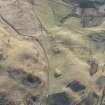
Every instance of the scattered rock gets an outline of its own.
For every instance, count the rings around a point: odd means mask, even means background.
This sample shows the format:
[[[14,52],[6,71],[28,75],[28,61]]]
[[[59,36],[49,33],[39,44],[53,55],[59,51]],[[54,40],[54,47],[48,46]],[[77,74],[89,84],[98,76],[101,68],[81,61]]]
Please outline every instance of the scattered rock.
[[[99,67],[98,63],[97,63],[94,61],[90,61],[89,65],[90,63],[90,68],[89,72],[92,77],[98,70],[98,65]]]
[[[48,105],[70,105],[70,100],[65,92],[60,92],[62,93],[57,93],[53,94],[48,97]]]
[[[62,72],[60,70],[56,69],[54,75],[56,78],[61,76],[62,74]]]
[[[67,86],[69,88],[76,92],[82,91],[82,90],[86,89],[86,87],[78,81],[76,80],[72,80],[72,82],[71,80]]]
[[[52,49],[53,53],[58,54],[61,52],[59,48],[55,47]]]

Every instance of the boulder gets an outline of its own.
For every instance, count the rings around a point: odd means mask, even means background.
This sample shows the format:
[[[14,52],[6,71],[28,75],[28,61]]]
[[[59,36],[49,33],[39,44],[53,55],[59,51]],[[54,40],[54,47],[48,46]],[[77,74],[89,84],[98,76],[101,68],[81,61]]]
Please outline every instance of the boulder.
[[[50,95],[49,94],[48,101],[48,105],[70,105],[70,100],[65,92],[59,92],[61,93],[57,93]]]
[[[76,80],[74,80],[70,81],[67,85],[67,87],[76,92],[82,91],[83,90],[87,88],[83,85],[83,84]]]

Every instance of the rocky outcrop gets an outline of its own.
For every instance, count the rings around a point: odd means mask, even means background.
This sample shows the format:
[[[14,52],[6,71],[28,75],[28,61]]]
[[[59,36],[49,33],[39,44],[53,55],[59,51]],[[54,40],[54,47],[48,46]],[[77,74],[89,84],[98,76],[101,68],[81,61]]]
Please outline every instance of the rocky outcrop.
[[[59,92],[61,93],[56,93],[49,96],[48,101],[48,105],[70,105],[70,103],[71,103],[69,98],[65,92]]]
[[[69,84],[66,86],[68,87],[74,91],[77,92],[81,91],[85,89],[86,89],[86,87],[78,81],[76,80],[71,80]]]

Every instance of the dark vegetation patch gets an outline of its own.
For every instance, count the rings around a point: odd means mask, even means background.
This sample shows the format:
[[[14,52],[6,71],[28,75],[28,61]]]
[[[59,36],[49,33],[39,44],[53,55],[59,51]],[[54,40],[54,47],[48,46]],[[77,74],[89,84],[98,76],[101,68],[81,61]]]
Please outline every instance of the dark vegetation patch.
[[[31,87],[38,87],[41,83],[41,82],[40,78],[31,74],[26,74],[28,75],[24,78],[23,79],[23,84]]]
[[[82,97],[80,101],[77,101],[72,104],[73,105],[98,105],[97,102],[99,97],[93,92],[91,92],[89,93],[83,97]]]
[[[104,32],[96,33],[92,33],[88,35],[89,39],[94,42],[98,43],[102,43],[105,42],[105,32],[103,31]]]
[[[81,17],[81,21],[82,27],[92,27],[101,25],[103,21],[102,22],[103,18],[104,17],[98,16],[93,16],[95,15],[91,16],[83,16]],[[85,14],[84,12],[83,15]],[[92,10],[91,9],[91,11],[92,11]],[[93,12],[94,14],[94,11]],[[98,14],[98,13],[97,12],[97,14]]]
[[[104,52],[105,50],[105,31],[101,31],[103,32],[99,32],[95,33],[95,32],[88,34],[87,38],[88,38],[90,42],[90,46],[91,44],[91,42],[94,46],[93,54],[94,53],[96,53],[96,51],[100,52]]]
[[[31,94],[27,94],[24,99],[24,104],[27,105],[40,105],[37,103],[40,103],[40,99],[39,96],[35,96]]]
[[[9,71],[8,69],[9,76],[14,79],[18,79],[16,80],[24,78],[27,74],[24,70],[20,69],[16,69],[12,70],[11,71],[12,67]]]
[[[34,0],[27,0],[30,4],[34,5],[34,3],[35,5]]]
[[[11,97],[10,94],[13,95],[10,93],[9,95],[9,92],[0,92],[0,105],[22,105],[20,104],[25,105],[40,105],[40,96],[36,95],[36,96],[29,93],[24,96],[21,100],[22,101],[18,100],[20,101],[15,101],[19,98],[21,97],[9,98]],[[16,98],[16,99],[15,100],[15,98]]]
[[[19,83],[29,87],[33,87],[31,88],[36,87],[40,86],[41,82],[40,78],[32,74],[30,74],[24,71],[25,70],[17,69],[13,69],[15,70],[10,70],[8,71],[8,75],[13,79],[14,79],[19,82]]]
[[[84,2],[79,2],[79,4],[80,8],[94,8],[95,6],[94,2],[88,1],[82,1]]]
[[[63,0],[64,2],[69,3],[73,3],[78,4],[82,7],[86,7],[84,8],[89,7],[94,7],[92,6],[96,3],[97,4],[101,4],[99,5],[105,4],[105,0]]]
[[[81,18],[79,19],[81,19],[81,23],[82,27],[92,27],[101,25],[103,21],[104,16],[105,17],[104,13],[102,13],[99,11],[99,7],[103,6],[104,4],[105,6],[105,0],[62,0],[65,2],[71,4],[69,5],[74,5],[74,9],[73,9],[72,13],[70,13],[66,16],[65,16],[61,19],[61,23],[64,23],[65,20],[71,17]],[[79,10],[78,13],[78,15],[75,10]]]
[[[73,42],[69,37],[67,38],[63,36],[58,37],[60,36],[56,37],[56,40],[54,41],[57,41],[61,44],[68,48],[71,48],[72,45],[73,47],[76,43]]]
[[[67,3],[72,3],[77,4],[82,8],[93,8],[94,7],[94,3],[99,3],[97,2],[96,2],[88,0],[62,0]]]

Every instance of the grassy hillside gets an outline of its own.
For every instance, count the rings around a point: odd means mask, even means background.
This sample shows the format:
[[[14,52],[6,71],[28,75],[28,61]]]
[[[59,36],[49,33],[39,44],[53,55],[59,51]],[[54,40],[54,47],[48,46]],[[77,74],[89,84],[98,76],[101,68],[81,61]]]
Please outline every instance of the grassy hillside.
[[[61,0],[56,1],[52,0],[46,1],[48,0],[46,0],[44,5],[41,1],[42,5],[41,8],[44,10],[39,13],[37,13],[42,23],[49,32],[46,36],[40,36],[39,38],[42,42],[45,48],[49,58],[49,61],[51,70],[49,71],[50,85],[49,84],[50,90],[50,94],[56,93],[64,90],[68,92],[70,96],[70,97],[74,96],[77,101],[80,97],[81,100],[81,95],[70,90],[67,90],[66,86],[69,81],[73,80],[77,80],[84,84],[86,86],[86,90],[84,92],[87,97],[88,93],[93,93],[93,92],[99,96],[101,96],[101,93],[100,86],[96,84],[96,82],[99,78],[105,74],[104,69],[105,58],[104,55],[105,50],[104,45],[105,44],[104,39],[105,35],[104,28],[103,24],[102,24],[98,26],[86,27],[82,27],[80,18],[73,16],[69,17],[62,23],[60,22],[63,17],[72,13],[75,9],[74,5],[66,3]],[[90,75],[91,70],[93,70],[91,64],[88,62],[96,62],[98,65],[97,72],[92,75]],[[57,71],[61,73],[61,76],[57,77],[57,78],[54,76]],[[45,6],[45,9],[42,8]],[[38,11],[38,9],[36,6],[35,9],[36,7]]]
[[[75,0],[33,0],[28,1],[24,0],[19,2],[25,4],[22,8],[15,7],[14,11],[9,12],[9,17],[6,9],[9,8],[3,9],[3,4],[2,9],[3,13],[1,12],[4,17],[5,24],[4,23],[0,24],[0,67],[1,77],[0,77],[3,82],[0,82],[1,89],[5,86],[4,91],[8,90],[13,91],[13,96],[15,96],[15,92],[19,94],[16,98],[21,96],[22,101],[24,101],[24,96],[31,95],[31,96],[27,98],[32,98],[27,102],[33,102],[32,105],[39,104],[39,100],[43,100],[45,103],[45,97],[48,95],[52,97],[54,96],[50,105],[65,105],[61,103],[63,99],[68,101],[64,101],[66,105],[83,105],[103,105],[101,103],[104,99],[105,76],[105,31],[105,21],[104,12],[105,4],[99,4],[92,2],[91,7],[87,6],[85,7]],[[28,18],[24,21],[20,19],[26,19],[20,16],[31,16],[28,14],[24,14],[24,13],[28,13],[29,7],[31,12],[30,14],[34,17],[32,21]],[[21,33],[22,27],[24,27],[22,31],[26,32],[28,28],[24,29],[27,23],[32,30],[28,31],[28,35]],[[31,31],[35,29],[29,25],[30,22],[37,24],[37,30],[31,34]],[[11,16],[12,12],[18,14],[19,18],[15,20],[16,14]],[[57,99],[53,100],[57,94],[61,95]],[[13,7],[6,3],[7,7],[10,6],[9,9]],[[9,29],[6,27],[12,28],[12,31]],[[12,3],[17,6],[16,2]],[[62,94],[66,99],[62,98]],[[41,95],[44,96],[44,101]],[[11,97],[14,99],[16,97]],[[22,13],[25,15],[21,15]]]

